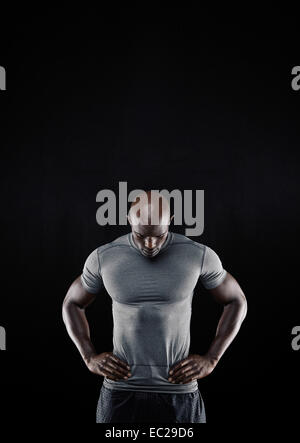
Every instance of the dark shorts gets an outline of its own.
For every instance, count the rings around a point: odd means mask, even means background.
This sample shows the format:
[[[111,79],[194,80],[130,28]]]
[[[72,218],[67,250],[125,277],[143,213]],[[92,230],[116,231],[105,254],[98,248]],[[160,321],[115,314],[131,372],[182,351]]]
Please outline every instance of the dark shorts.
[[[148,392],[130,391],[112,390],[102,385],[97,407],[96,419],[96,423],[206,423],[206,419],[204,403],[201,395],[199,389],[193,393],[175,394]]]

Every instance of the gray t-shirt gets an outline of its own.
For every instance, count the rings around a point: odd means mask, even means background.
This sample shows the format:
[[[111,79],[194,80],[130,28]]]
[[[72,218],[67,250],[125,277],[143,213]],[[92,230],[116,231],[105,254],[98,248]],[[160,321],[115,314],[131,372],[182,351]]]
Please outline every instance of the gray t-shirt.
[[[206,289],[215,288],[225,280],[226,273],[217,254],[209,247],[194,241],[183,235],[169,231],[167,238],[160,251],[156,256],[149,258],[144,256],[134,243],[131,233],[119,237],[113,241],[96,248],[88,257],[84,265],[81,281],[85,289],[91,293],[97,293],[104,287],[112,299],[113,331],[113,353],[130,365],[132,376],[123,381],[115,381],[104,377],[104,386],[111,389],[137,391],[172,393],[187,393],[196,391],[198,387],[197,380],[184,384],[174,384],[168,381],[168,373],[171,366],[188,356],[190,344],[190,324],[194,289],[199,278]]]

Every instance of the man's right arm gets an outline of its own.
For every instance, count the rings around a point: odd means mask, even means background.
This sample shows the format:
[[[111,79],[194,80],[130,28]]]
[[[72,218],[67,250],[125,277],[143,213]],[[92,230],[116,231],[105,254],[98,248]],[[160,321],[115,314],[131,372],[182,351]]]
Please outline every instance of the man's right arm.
[[[78,349],[82,357],[85,361],[89,360],[91,356],[96,355],[96,351],[90,339],[90,334],[89,327],[85,313],[85,309],[93,302],[96,297],[96,294],[91,294],[85,290],[81,282],[80,275],[72,284],[69,289],[64,300],[62,313],[64,322],[68,333],[70,337]]]
[[[72,284],[69,289],[63,302],[62,315],[68,334],[76,346],[90,371],[96,374],[104,376],[113,380],[125,379],[130,376],[130,367],[111,352],[104,352],[98,355],[90,339],[90,332],[88,322],[85,313],[85,309],[93,302],[96,297],[95,293],[90,293],[83,287],[80,275]]]

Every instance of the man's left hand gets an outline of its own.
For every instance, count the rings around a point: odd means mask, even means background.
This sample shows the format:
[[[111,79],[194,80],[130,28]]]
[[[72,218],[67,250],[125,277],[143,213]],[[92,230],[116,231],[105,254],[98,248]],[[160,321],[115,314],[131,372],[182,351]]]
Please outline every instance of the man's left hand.
[[[168,381],[174,383],[183,384],[188,383],[194,380],[203,378],[210,374],[214,369],[218,361],[217,359],[207,355],[202,356],[197,354],[191,354],[186,358],[182,360],[171,368],[169,372],[169,376]]]

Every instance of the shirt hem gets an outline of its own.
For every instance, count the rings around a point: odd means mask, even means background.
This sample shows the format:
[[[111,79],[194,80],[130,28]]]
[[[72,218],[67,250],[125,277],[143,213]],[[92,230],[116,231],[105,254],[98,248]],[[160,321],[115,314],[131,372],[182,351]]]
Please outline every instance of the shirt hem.
[[[193,381],[191,386],[185,386],[184,384],[180,385],[170,384],[170,387],[163,386],[159,387],[158,385],[151,385],[147,386],[143,385],[129,386],[125,386],[115,385],[116,382],[113,381],[113,387],[111,384],[105,377],[102,385],[105,387],[112,390],[126,391],[145,392],[151,392],[171,394],[183,394],[190,393],[194,392],[198,390],[198,385],[197,380]]]

